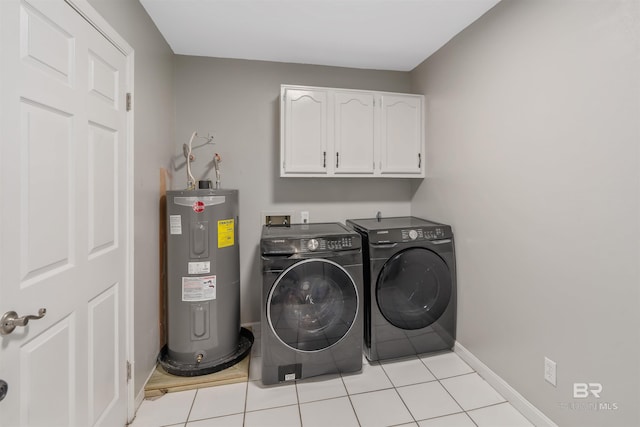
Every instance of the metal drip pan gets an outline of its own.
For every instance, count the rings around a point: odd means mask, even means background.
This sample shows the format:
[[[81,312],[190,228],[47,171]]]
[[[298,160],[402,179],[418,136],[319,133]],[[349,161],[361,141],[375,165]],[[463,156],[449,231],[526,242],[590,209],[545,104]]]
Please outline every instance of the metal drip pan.
[[[170,374],[179,376],[190,377],[210,374],[223,370],[236,364],[245,358],[250,351],[254,341],[254,337],[251,331],[245,328],[241,327],[239,340],[237,349],[233,354],[224,359],[210,362],[206,364],[202,363],[187,364],[172,360],[168,357],[167,346],[163,347],[158,357],[158,363]]]

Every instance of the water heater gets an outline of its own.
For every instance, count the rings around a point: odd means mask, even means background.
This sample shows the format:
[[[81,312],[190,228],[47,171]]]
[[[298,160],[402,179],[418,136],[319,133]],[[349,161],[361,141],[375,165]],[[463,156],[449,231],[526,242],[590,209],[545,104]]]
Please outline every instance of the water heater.
[[[170,373],[185,376],[200,375],[218,371],[242,359],[250,348],[253,340],[240,325],[240,291],[238,225],[238,190],[201,189],[197,190],[168,191],[166,196],[167,218],[167,323],[167,344],[158,361]]]

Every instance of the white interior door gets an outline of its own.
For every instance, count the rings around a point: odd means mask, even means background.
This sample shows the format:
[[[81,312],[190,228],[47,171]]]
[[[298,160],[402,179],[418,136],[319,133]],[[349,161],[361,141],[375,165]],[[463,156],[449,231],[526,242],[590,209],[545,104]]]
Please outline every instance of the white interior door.
[[[46,316],[0,337],[0,378],[8,384],[8,393],[0,403],[0,426],[81,426],[98,425],[121,426],[127,422],[126,338],[127,259],[128,255],[127,220],[127,113],[125,107],[127,76],[127,58],[90,24],[62,0],[0,0],[2,69],[1,80],[1,203],[0,314],[13,310],[20,316],[37,313],[39,308],[47,308]]]

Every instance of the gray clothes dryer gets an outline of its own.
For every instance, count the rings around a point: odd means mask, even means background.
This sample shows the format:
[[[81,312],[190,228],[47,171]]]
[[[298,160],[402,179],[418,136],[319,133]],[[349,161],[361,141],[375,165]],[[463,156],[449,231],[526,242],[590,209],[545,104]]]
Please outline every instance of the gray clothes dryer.
[[[455,343],[457,299],[455,257],[453,233],[450,226],[414,217],[395,217],[375,219],[347,219],[347,225],[354,228],[363,237],[364,311],[364,353],[369,360],[379,360],[451,349]]]
[[[338,223],[315,223],[311,224],[293,224],[289,226],[263,226],[261,242],[261,253],[263,277],[261,327],[262,382],[266,385],[334,373],[359,372],[362,368],[362,263],[361,238],[359,234]]]

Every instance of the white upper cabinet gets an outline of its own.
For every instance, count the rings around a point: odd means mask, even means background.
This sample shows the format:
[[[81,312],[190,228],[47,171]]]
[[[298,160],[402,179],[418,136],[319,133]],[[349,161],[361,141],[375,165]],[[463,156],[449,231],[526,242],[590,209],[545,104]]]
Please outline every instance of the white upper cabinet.
[[[381,95],[380,144],[380,170],[382,174],[412,174],[421,173],[423,160],[422,139],[423,128],[422,113],[422,97],[402,95]]]
[[[425,176],[424,159],[424,139],[423,96],[407,94],[341,89],[281,85],[281,177],[317,177],[324,176],[357,177],[403,177],[420,178]]]
[[[374,140],[375,136],[374,103],[374,93],[335,91],[333,101],[333,116],[334,120],[333,133],[334,148],[332,161],[335,174],[374,174]]]
[[[327,91],[309,88],[308,90],[288,89],[283,89],[282,94],[281,131],[282,175],[294,174],[318,176],[327,174],[327,138],[328,130]]]

